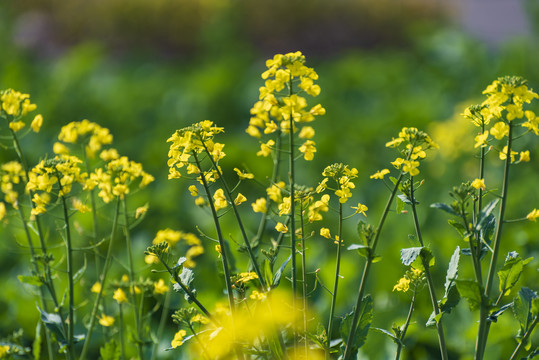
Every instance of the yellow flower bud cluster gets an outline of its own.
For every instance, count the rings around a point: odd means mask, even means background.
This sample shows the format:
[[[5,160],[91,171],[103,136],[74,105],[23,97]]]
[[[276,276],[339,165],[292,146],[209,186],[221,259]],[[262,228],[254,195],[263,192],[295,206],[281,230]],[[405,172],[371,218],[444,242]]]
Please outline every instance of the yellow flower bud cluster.
[[[397,291],[406,292],[411,288],[415,288],[422,283],[425,279],[423,271],[412,267],[405,274],[397,283],[393,288],[393,291]]]
[[[278,54],[266,61],[267,70],[261,75],[265,81],[264,86],[260,87],[259,101],[255,103],[251,110],[251,118],[246,132],[251,136],[259,138],[264,134],[270,134],[279,131],[289,133],[291,118],[293,121],[293,132],[297,131],[296,124],[301,124],[312,122],[316,116],[325,115],[325,109],[319,104],[309,108],[305,97],[300,96],[304,93],[314,97],[320,94],[320,87],[314,83],[318,78],[317,73],[311,68],[305,66],[305,58],[301,52]],[[305,160],[312,160],[316,151],[315,142],[310,140],[314,135],[314,129],[310,126],[303,126],[299,133],[299,138],[307,140],[299,147],[299,151],[303,153]],[[261,143],[261,150],[256,154],[260,156],[268,156],[271,152],[271,147],[276,143],[272,142]]]
[[[186,260],[183,264],[184,267],[193,268],[196,264],[194,259],[204,253],[204,249],[200,240],[197,236],[192,233],[188,233],[167,228],[158,231],[152,242],[155,245],[164,242],[168,244],[168,249],[177,245],[181,239],[189,247],[185,254]],[[149,254],[151,255],[146,255],[145,262],[149,264],[155,263],[159,261],[156,256]]]
[[[355,184],[351,181],[358,177],[358,172],[356,168],[349,168],[348,165],[344,165],[341,163],[336,163],[325,168],[322,174],[325,178],[319,185],[316,191],[320,192],[324,191],[327,187],[327,183],[329,178],[333,179],[337,183],[337,188],[333,189],[335,193],[339,198],[339,202],[343,203],[347,202],[352,195],[351,190],[355,188]]]
[[[401,156],[391,163],[396,169],[400,169],[403,173],[407,173],[411,176],[415,176],[419,174],[419,170],[420,160],[425,159],[427,155],[425,150],[432,149],[430,148],[438,149],[439,147],[428,135],[428,134],[413,127],[404,127],[399,133],[397,137],[386,143],[386,147],[398,148]],[[386,169],[384,169],[371,176],[371,178],[382,178],[386,174],[390,172]]]
[[[13,132],[17,132],[23,129],[26,124],[20,119],[37,108],[38,107],[30,102],[30,95],[19,92],[12,89],[8,89],[6,90],[0,91],[0,118],[3,118],[8,121],[8,126]],[[33,131],[38,133],[43,123],[43,119],[42,115],[38,114],[33,119],[30,126]]]
[[[199,154],[206,151],[216,163],[227,155],[222,151],[225,145],[220,143],[215,143],[213,139],[215,135],[224,131],[222,127],[214,126],[213,122],[206,120],[176,131],[167,141],[171,143],[168,154],[169,179],[180,178],[182,175],[180,169],[185,168],[187,174],[199,174],[199,181],[202,182],[202,175],[207,182],[213,182],[218,178],[218,174],[214,169],[203,173],[194,162],[192,154]]]
[[[88,157],[93,158],[101,149],[103,145],[111,144],[113,140],[112,134],[110,134],[109,129],[101,127],[100,125],[85,119],[85,120],[78,122],[72,122],[62,127],[58,139],[62,142],[72,144],[83,144]],[[55,153],[64,153],[70,150],[61,143],[57,143],[54,147]]]
[[[15,161],[12,161],[7,163],[2,164],[0,168],[0,179],[1,177],[0,189],[4,195],[4,201],[12,205],[14,209],[18,209],[18,195],[20,193],[16,190],[16,186],[21,183],[21,181],[24,177],[24,172],[20,163]]]

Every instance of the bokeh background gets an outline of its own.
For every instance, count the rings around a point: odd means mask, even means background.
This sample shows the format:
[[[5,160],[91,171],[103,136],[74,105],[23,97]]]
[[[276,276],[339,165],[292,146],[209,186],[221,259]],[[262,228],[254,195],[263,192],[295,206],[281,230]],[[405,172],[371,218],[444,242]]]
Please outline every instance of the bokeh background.
[[[255,155],[259,143],[245,134],[251,105],[257,100],[265,60],[275,54],[301,50],[320,76],[321,95],[317,99],[328,112],[314,124],[318,151],[313,162],[299,161],[299,182],[315,186],[325,166],[339,161],[357,168],[360,174],[354,200],[369,205],[368,220],[376,223],[388,193],[382,183],[369,180],[369,175],[387,165],[396,155],[383,145],[404,126],[414,126],[428,131],[441,148],[426,165],[423,172],[426,181],[418,195],[425,238],[440,261],[435,268],[435,275],[442,284],[448,259],[457,245],[466,246],[448,225],[446,215],[427,208],[430,203],[449,200],[448,193],[452,186],[475,178],[477,165],[473,149],[474,127],[460,116],[466,106],[482,101],[481,91],[499,75],[520,75],[529,80],[530,88],[539,89],[539,2],[535,0],[401,0],[397,1],[341,0],[337,1],[265,0],[28,0],[0,2],[0,89],[12,88],[30,94],[46,122],[39,135],[26,138],[24,143],[33,164],[50,152],[62,125],[86,118],[112,130],[116,149],[143,165],[157,180],[145,191],[136,194],[133,203],[150,203],[149,215],[133,232],[141,276],[155,276],[143,262],[143,251],[158,230],[167,227],[196,233],[196,225],[211,232],[210,218],[193,204],[184,181],[167,181],[167,138],[177,129],[208,118],[224,128],[227,156],[222,163],[228,168],[245,167],[265,178],[271,161],[260,161]],[[412,246],[407,235],[413,232],[410,216],[391,214],[379,251],[384,261],[376,266],[369,283],[369,292],[376,294],[374,326],[387,329],[406,316],[408,297],[390,291],[405,270],[399,260],[399,248]],[[28,253],[17,243],[17,233],[2,231],[0,243],[0,337],[22,327],[31,339],[37,317],[32,291],[21,285],[15,276],[28,271]],[[530,150],[532,162],[517,167],[513,175],[516,184],[510,192],[509,217],[520,218],[539,205],[537,140],[520,144]],[[415,323],[410,329],[406,359],[437,358],[436,332],[423,330],[423,325],[431,310],[426,290],[419,301]],[[445,322],[453,359],[466,358],[473,346],[475,330],[468,307],[463,302]],[[533,223],[508,226],[502,253],[512,250],[537,258],[539,230]],[[363,260],[354,253],[345,254],[338,314],[343,315],[353,304]],[[198,263],[196,285],[200,294],[212,302],[223,294],[215,286],[216,257],[210,245]],[[323,238],[313,237],[308,245],[312,255],[311,272],[320,266],[322,279],[331,285],[334,266],[332,246]],[[510,331],[492,331],[488,357],[513,348],[517,325],[508,314],[496,326]],[[363,351],[366,358],[386,359],[395,351],[392,341],[373,331]],[[319,287],[311,296],[312,307],[318,311],[326,310],[330,299]],[[538,288],[537,260],[530,264],[521,284]],[[345,231],[347,243],[356,242],[356,220],[348,221]],[[502,163],[495,159],[489,163],[489,176],[500,176]],[[0,159],[6,162],[14,157],[10,152],[1,150]],[[95,282],[95,274],[88,270],[86,285]],[[460,276],[472,276],[465,265]],[[175,299],[172,306],[181,307],[183,299]],[[163,352],[162,359],[179,355]],[[254,233],[257,218],[249,224]],[[246,262],[240,257],[238,269]],[[228,234],[236,231],[231,224]]]

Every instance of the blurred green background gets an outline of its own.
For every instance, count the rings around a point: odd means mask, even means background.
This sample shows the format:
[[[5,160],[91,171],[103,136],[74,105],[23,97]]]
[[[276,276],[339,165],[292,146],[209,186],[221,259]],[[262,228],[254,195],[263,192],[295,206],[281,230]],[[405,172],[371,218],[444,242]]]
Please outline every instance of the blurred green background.
[[[529,80],[530,88],[539,89],[539,6],[537,1],[516,1],[527,17],[514,19],[516,28],[527,29],[518,36],[500,36],[486,29],[482,34],[465,31],[465,10],[428,0],[391,1],[209,0],[72,0],[0,1],[0,89],[12,88],[30,94],[46,122],[39,135],[25,138],[32,165],[50,151],[62,125],[87,118],[112,130],[116,149],[143,165],[157,179],[148,189],[134,195],[133,206],[150,202],[148,217],[133,231],[142,276],[153,276],[143,262],[143,251],[158,230],[166,227],[195,232],[195,224],[211,233],[210,217],[192,204],[187,181],[167,181],[167,139],[175,130],[208,118],[227,130],[220,140],[226,143],[224,168],[247,167],[264,180],[271,164],[255,157],[259,142],[245,134],[251,105],[257,100],[265,60],[277,53],[301,50],[320,76],[321,95],[316,99],[328,112],[314,123],[318,151],[314,162],[298,162],[299,182],[315,186],[324,167],[338,161],[357,168],[360,174],[354,200],[369,205],[368,220],[376,223],[388,194],[382,183],[369,180],[369,175],[387,166],[396,155],[383,145],[405,125],[427,130],[441,147],[424,168],[425,184],[418,195],[425,237],[439,260],[434,273],[442,284],[448,260],[457,245],[466,246],[448,225],[446,215],[427,208],[430,203],[449,200],[448,193],[452,186],[476,178],[476,161],[472,147],[475,128],[459,117],[466,106],[482,101],[481,91],[500,75],[520,75]],[[390,290],[406,269],[399,262],[399,248],[411,246],[408,236],[413,230],[410,216],[391,214],[379,249],[384,261],[374,267],[368,290],[376,296],[374,326],[389,329],[394,321],[403,321],[409,299]],[[16,233],[3,231],[0,243],[0,338],[20,327],[31,336],[36,322],[35,297],[17,281],[16,275],[28,272],[28,257],[24,248],[16,245]],[[532,162],[516,167],[509,208],[509,217],[522,217],[539,204],[537,141],[518,145],[530,149]],[[422,329],[431,307],[425,290],[408,337],[406,359],[437,358],[436,333]],[[466,304],[462,303],[446,321],[450,349],[455,359],[465,357],[473,347],[475,328]],[[347,253],[344,260],[338,316],[352,309],[363,260],[354,253]],[[537,257],[539,232],[535,224],[509,225],[502,254],[510,250]],[[213,300],[221,294],[212,284],[217,266],[211,243],[196,268],[199,295]],[[322,263],[321,276],[330,285],[334,266],[333,247],[325,239],[315,236],[308,243],[313,271]],[[490,356],[513,348],[517,324],[506,314],[495,327],[509,326],[511,331],[491,333]],[[363,351],[367,358],[385,359],[395,352],[392,341],[373,331]],[[538,289],[537,260],[530,264],[522,283]],[[330,298],[319,289],[311,297],[313,309],[326,310]],[[468,20],[468,24],[499,22],[485,3],[479,18]],[[348,243],[356,242],[356,219],[346,223],[345,238]],[[500,177],[501,161],[489,162],[489,175]],[[461,277],[472,276],[465,258]],[[0,160],[11,160],[14,155],[2,149]],[[87,285],[95,282],[95,274],[88,271]],[[247,221],[254,233],[257,217]],[[172,306],[181,307],[183,299],[175,299]],[[237,231],[231,224],[225,233]]]

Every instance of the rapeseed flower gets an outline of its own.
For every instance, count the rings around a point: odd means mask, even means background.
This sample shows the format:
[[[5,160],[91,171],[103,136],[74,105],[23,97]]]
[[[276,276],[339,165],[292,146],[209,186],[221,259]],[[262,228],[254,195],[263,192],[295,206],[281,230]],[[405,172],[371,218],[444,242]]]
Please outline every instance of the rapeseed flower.
[[[125,293],[121,288],[117,288],[114,292],[113,297],[113,299],[117,301],[118,304],[125,303],[128,301]]]

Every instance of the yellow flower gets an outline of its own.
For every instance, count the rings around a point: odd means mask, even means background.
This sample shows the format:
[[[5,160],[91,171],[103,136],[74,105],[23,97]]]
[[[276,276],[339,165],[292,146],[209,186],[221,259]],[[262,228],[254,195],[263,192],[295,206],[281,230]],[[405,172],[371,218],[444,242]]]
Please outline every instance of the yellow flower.
[[[203,197],[199,197],[195,199],[195,205],[199,206],[203,206],[205,203],[205,199]]]
[[[488,144],[487,141],[489,133],[489,131],[487,130],[481,134],[477,135],[474,139],[475,143],[474,148],[480,147],[484,147]]]
[[[171,344],[172,348],[176,348],[182,345],[183,344],[183,340],[186,334],[186,331],[182,329],[183,330],[179,330],[174,336],[174,338],[171,342]]]
[[[315,133],[314,129],[310,126],[306,126],[302,127],[298,136],[299,138],[306,139],[310,139],[314,137]]]
[[[507,158],[507,154],[508,148],[509,147],[505,146],[504,147],[500,153],[499,154],[499,159],[502,160],[506,160]],[[511,163],[514,162],[515,158],[515,155],[519,154],[515,151],[511,150],[511,156],[510,154],[511,159]]]
[[[157,283],[154,283],[154,293],[157,294],[164,294],[169,291],[169,287],[165,284],[163,279],[159,279]]]
[[[282,200],[282,204],[281,202],[278,206],[279,212],[279,216],[281,216],[284,214],[288,215],[289,213],[290,215],[291,205],[291,197],[284,197]]]
[[[128,301],[125,293],[121,288],[117,288],[114,292],[113,297],[113,299],[117,301],[118,303],[119,304],[124,303]]]
[[[397,169],[399,169],[404,162],[405,160],[401,158],[398,158],[394,161],[390,163]]]
[[[393,291],[400,291],[405,292],[409,290],[410,281],[411,280],[406,277],[402,277],[404,278],[399,279],[398,283],[394,286]]]
[[[276,184],[272,184],[269,188],[265,189],[270,199],[275,202],[281,202],[282,198],[281,191],[285,186],[285,182],[281,181]]]
[[[84,204],[81,200],[77,198],[73,198],[72,203],[74,208],[81,213],[85,213],[90,211],[91,209],[91,208]]]
[[[25,124],[24,122],[20,121],[13,121],[9,123],[9,128],[15,132],[17,132],[24,128]]]
[[[4,202],[0,202],[0,220],[4,219],[4,217],[5,217],[7,213],[6,209],[5,204]]]
[[[190,185],[188,189],[191,195],[191,196],[195,197],[198,196],[198,192],[199,194],[197,187],[194,185]]]
[[[275,145],[275,141],[274,140],[270,140],[266,143],[262,143],[260,146],[260,151],[258,151],[256,155],[259,156],[267,157],[268,156],[271,154],[272,147]]]
[[[240,180],[247,179],[252,179],[254,178],[254,174],[250,173],[246,173],[241,171],[240,169],[236,168],[234,168],[234,170],[237,174],[238,175]]]
[[[530,160],[530,154],[528,150],[520,152],[520,157],[519,162],[529,162]]]
[[[369,209],[368,208],[367,206],[360,203],[359,202],[357,207],[351,207],[352,209],[356,209],[356,212],[354,213],[358,214],[360,213],[363,214],[365,216],[367,216],[365,212]]]
[[[485,180],[483,179],[478,179],[478,178],[474,180],[471,185],[473,188],[478,189],[485,190],[486,188],[485,184]]]
[[[99,293],[101,290],[101,283],[99,282],[95,282],[92,286],[90,290],[91,292],[95,293]]]
[[[238,194],[235,200],[234,199],[234,204],[237,205],[239,205],[244,202],[248,200],[247,199],[245,196],[240,193],[238,193]]]
[[[267,210],[266,205],[266,199],[264,198],[260,198],[255,201],[256,202],[251,204],[254,212],[261,213],[266,213]]]
[[[288,232],[288,230],[287,226],[283,224],[280,222],[279,221],[275,227],[275,229],[279,232],[284,233]]]
[[[39,115],[36,115],[31,123],[31,128],[34,132],[38,133],[43,123],[43,118],[41,114],[37,114]]]
[[[320,231],[320,235],[328,239],[331,239],[330,230],[327,228],[321,228]]]
[[[226,208],[228,205],[223,189],[222,190],[221,188],[216,190],[213,197],[214,199],[215,210],[218,211],[218,210]]]
[[[147,256],[146,254],[144,259],[145,263],[151,265],[151,264],[155,264],[159,263],[159,259],[156,255],[152,254],[148,254]]]
[[[113,148],[112,148],[105,150],[101,151],[100,155],[99,156],[102,160],[107,161],[115,160],[119,158],[120,158],[120,156],[117,150]]]
[[[502,121],[500,121],[493,125],[493,126],[490,131],[490,132],[497,140],[501,140],[504,136],[508,135],[509,131],[509,125]]]
[[[387,169],[383,169],[383,170],[378,171],[374,174],[369,177],[372,179],[383,179],[385,175],[390,173],[391,172]]]
[[[135,218],[137,219],[141,217],[143,215],[148,211],[149,205],[147,204],[145,205],[137,208],[135,214]]]
[[[254,272],[242,272],[244,273],[240,273],[239,276],[238,280],[235,281],[237,282],[246,283],[249,281],[253,280],[258,279],[258,275]]]
[[[4,357],[8,352],[10,350],[10,346],[8,345],[0,345],[0,359],[4,358]]]
[[[526,216],[528,220],[533,221],[535,222],[538,217],[539,219],[539,211],[538,209],[534,209]]]
[[[403,163],[404,165],[402,170],[405,172],[408,172],[411,176],[415,176],[419,174],[419,170],[416,168],[419,166],[419,162],[417,161],[413,161],[405,160]]]
[[[109,327],[113,325],[115,321],[114,317],[103,314],[102,315],[100,318],[98,315],[99,323],[99,324],[105,327]]]
[[[253,290],[250,296],[249,295],[250,299],[255,300],[262,300],[266,298],[266,295],[262,292],[256,291],[258,290]]]
[[[55,142],[53,146],[53,152],[56,154],[67,154],[69,153],[69,149],[63,144],[59,142]]]
[[[314,157],[314,153],[317,151],[315,147],[315,142],[311,140],[307,140],[304,144],[299,147],[299,151],[304,154],[304,159],[308,161],[312,161]]]

